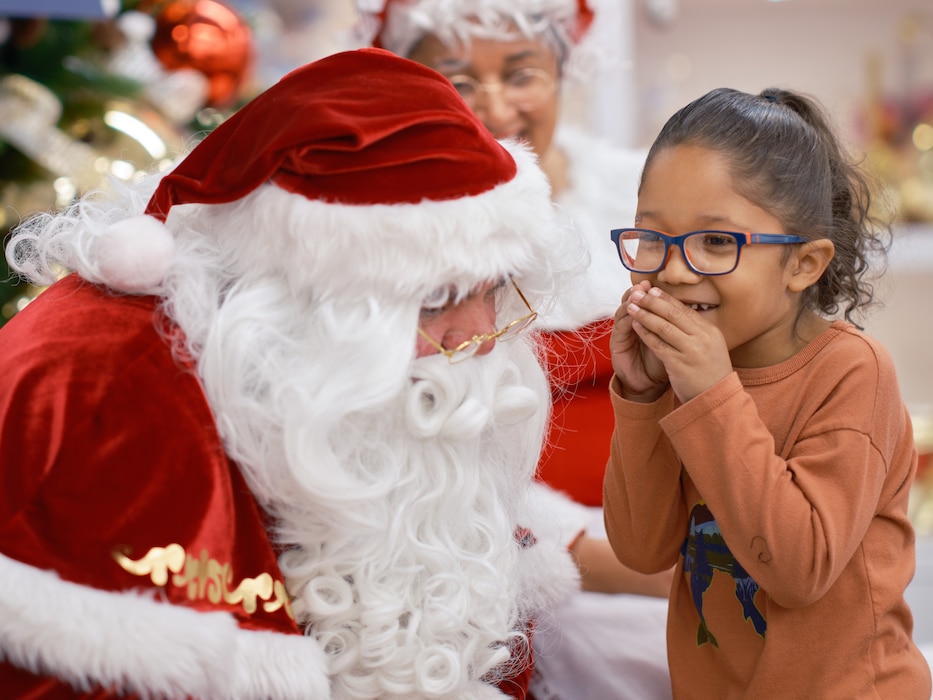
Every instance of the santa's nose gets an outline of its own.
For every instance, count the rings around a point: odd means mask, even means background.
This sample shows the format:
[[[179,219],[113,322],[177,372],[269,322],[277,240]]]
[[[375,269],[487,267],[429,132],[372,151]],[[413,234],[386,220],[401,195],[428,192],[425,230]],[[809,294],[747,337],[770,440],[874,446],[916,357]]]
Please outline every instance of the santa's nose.
[[[494,300],[485,298],[485,295],[475,295],[467,298],[453,308],[448,313],[448,325],[440,341],[442,346],[449,350],[455,349],[464,343],[478,340],[479,346],[476,354],[486,354],[492,351],[495,345],[495,339],[488,337],[496,332],[496,312]]]

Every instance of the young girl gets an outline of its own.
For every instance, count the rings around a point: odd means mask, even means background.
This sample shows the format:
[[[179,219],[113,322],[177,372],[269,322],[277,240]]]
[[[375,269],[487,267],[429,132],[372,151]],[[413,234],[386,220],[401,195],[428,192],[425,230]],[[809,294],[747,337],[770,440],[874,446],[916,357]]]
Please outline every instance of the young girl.
[[[615,552],[626,565],[648,573],[677,565],[668,621],[669,658],[674,698],[818,698],[928,700],[931,694],[930,670],[911,638],[912,618],[903,594],[915,568],[914,532],[907,517],[908,493],[917,462],[908,414],[900,396],[892,361],[884,348],[850,322],[872,299],[872,288],[864,276],[888,231],[870,216],[866,180],[847,158],[816,104],[799,94],[770,88],[757,96],[720,88],[687,105],[667,122],[649,152],[640,187],[635,227],[611,232],[634,286],[623,295],[611,339],[616,429],[605,484],[606,526]]]
[[[542,309],[537,324],[552,382],[553,405],[546,446],[538,466],[538,493],[554,514],[553,529],[578,563],[582,587],[554,612],[553,620],[538,619],[534,637],[536,656],[532,690],[536,698],[639,700],[670,700],[664,632],[672,569],[648,577],[619,564],[602,532],[602,488],[614,423],[607,386],[613,375],[608,336],[619,299],[630,283],[615,258],[605,231],[633,218],[644,152],[615,148],[562,118],[561,97],[593,76],[584,68],[598,58],[598,38],[586,30],[601,20],[593,2],[574,0],[356,0],[362,18],[358,28],[364,39],[435,69],[448,77],[489,131],[498,139],[517,137],[525,141],[539,158],[558,208],[581,233],[591,256],[585,276],[571,289],[562,290],[560,309]],[[536,528],[537,538],[550,536]]]

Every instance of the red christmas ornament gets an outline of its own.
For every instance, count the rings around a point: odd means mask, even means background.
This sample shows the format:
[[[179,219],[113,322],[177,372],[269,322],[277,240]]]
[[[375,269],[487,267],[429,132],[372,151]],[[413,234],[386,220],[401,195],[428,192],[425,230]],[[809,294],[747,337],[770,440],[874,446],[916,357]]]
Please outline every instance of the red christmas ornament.
[[[165,4],[156,18],[156,31],[152,41],[152,49],[159,60],[168,71],[186,68],[198,70],[209,79],[208,105],[222,109],[234,102],[244,81],[250,72],[254,55],[251,30],[242,18],[231,8],[215,0],[174,0]]]

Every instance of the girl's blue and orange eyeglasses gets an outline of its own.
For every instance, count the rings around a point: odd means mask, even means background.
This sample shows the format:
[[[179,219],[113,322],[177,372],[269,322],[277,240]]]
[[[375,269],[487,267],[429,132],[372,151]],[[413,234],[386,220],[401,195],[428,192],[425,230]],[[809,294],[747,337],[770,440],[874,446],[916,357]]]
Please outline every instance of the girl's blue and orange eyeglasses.
[[[611,230],[611,238],[617,249],[621,262],[629,271],[641,274],[650,274],[662,270],[667,263],[672,246],[679,248],[688,268],[699,275],[711,276],[728,274],[737,268],[742,246],[756,244],[792,244],[805,243],[807,239],[794,235],[704,230],[694,231],[678,236],[673,236],[656,230],[635,228],[624,228]]]

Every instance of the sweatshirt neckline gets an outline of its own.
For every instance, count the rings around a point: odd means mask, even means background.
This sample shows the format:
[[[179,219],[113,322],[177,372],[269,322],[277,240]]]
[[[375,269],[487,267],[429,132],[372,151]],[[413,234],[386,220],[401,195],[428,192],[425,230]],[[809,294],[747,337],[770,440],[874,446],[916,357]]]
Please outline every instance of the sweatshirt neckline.
[[[847,322],[840,320],[834,320],[829,327],[818,335],[793,356],[778,364],[759,368],[736,368],[736,372],[743,385],[758,385],[765,384],[783,379],[793,374],[806,365],[836,337],[851,327]]]

